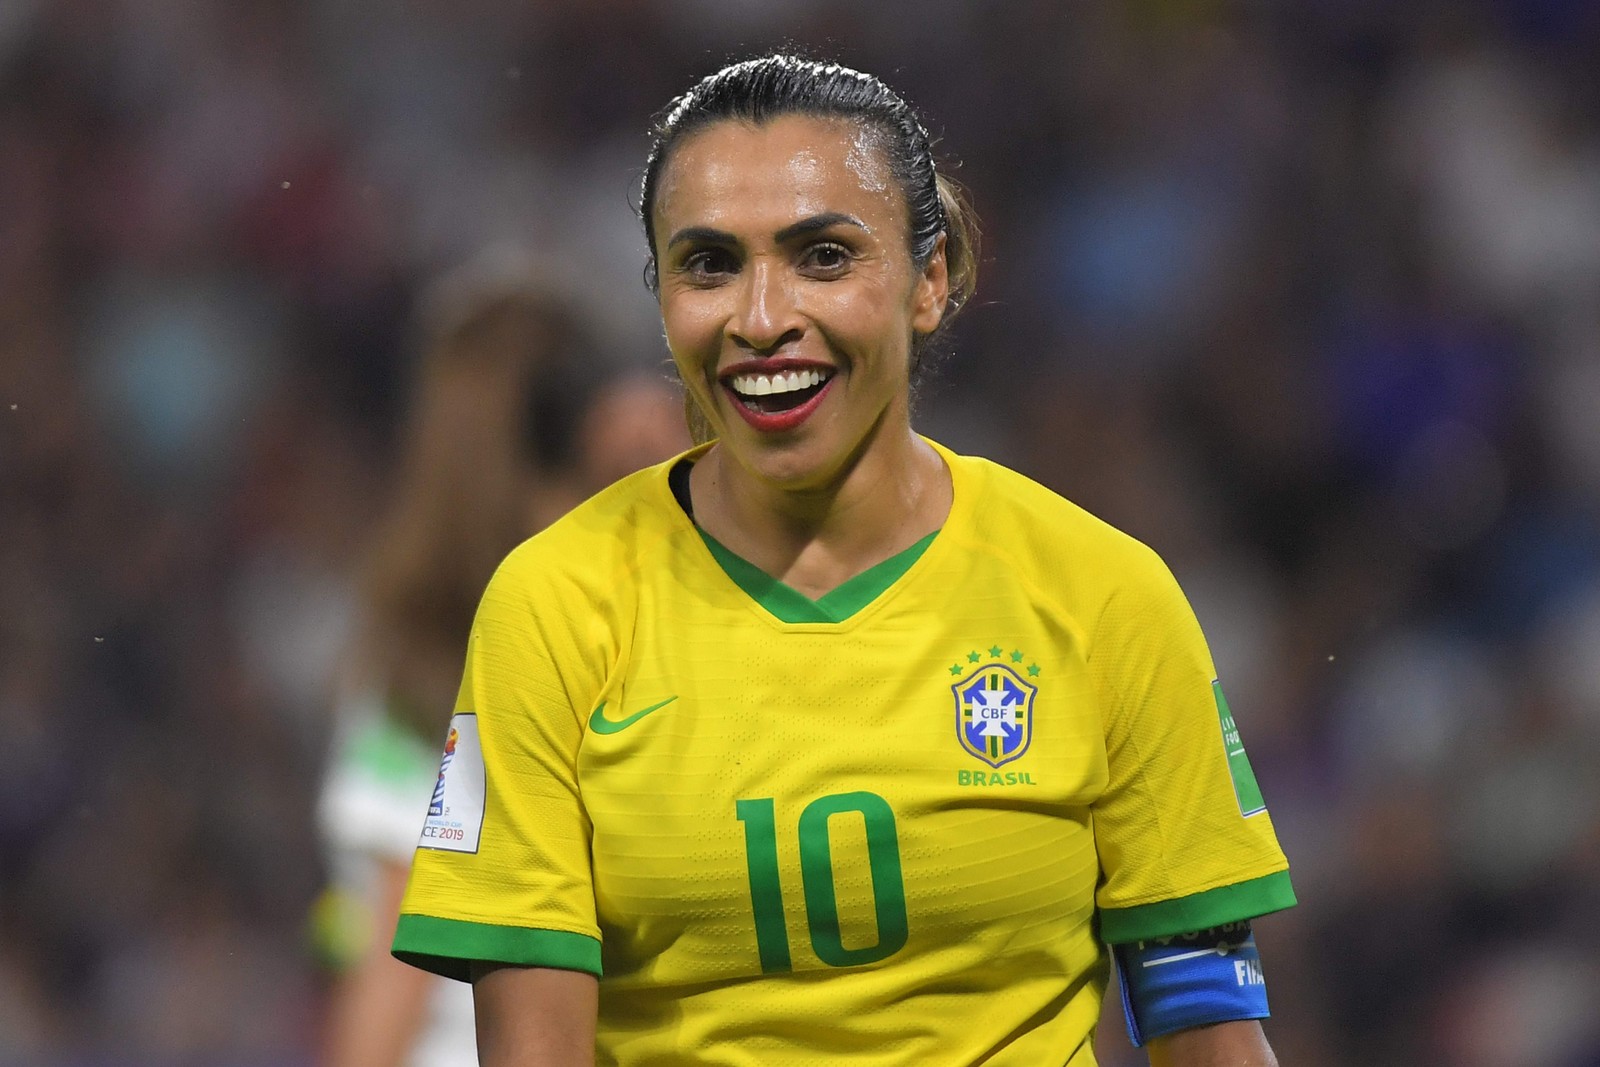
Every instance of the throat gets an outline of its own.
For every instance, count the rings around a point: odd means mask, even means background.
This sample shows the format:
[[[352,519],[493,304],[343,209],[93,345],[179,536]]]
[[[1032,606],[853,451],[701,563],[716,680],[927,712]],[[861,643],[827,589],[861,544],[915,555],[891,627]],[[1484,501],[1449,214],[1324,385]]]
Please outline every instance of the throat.
[[[814,600],[928,537],[945,524],[954,499],[950,472],[938,454],[906,429],[904,443],[880,440],[866,463],[852,462],[841,477],[821,486],[795,490],[757,478],[731,457],[726,444],[717,444],[692,470],[695,521],[704,532],[734,555],[767,576]]]

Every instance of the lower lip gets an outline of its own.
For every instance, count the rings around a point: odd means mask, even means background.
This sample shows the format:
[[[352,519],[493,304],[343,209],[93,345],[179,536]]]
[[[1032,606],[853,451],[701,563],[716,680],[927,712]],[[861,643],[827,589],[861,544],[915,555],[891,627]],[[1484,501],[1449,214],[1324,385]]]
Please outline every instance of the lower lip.
[[[779,412],[766,412],[750,409],[730,386],[724,386],[732,402],[732,406],[750,426],[763,433],[780,433],[794,430],[809,418],[829,392],[835,379],[830,377],[813,396],[804,403],[794,408]]]

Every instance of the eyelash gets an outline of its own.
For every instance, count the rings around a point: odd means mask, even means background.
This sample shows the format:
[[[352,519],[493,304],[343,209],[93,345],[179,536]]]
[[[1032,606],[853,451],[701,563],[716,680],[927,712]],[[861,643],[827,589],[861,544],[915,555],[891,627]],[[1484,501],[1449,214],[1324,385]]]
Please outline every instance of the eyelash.
[[[840,258],[838,262],[830,266],[817,265],[818,269],[832,272],[847,267],[852,257],[849,249],[842,245],[835,242],[820,242],[807,248],[801,262],[814,260],[818,253],[827,253],[836,255]]]
[[[853,257],[851,250],[838,242],[822,241],[806,247],[800,259],[802,266],[810,265],[814,269],[827,274],[840,272],[848,266]],[[725,267],[718,269],[718,263],[725,264],[733,257],[726,249],[711,248],[693,251],[682,261],[681,272],[694,278],[708,280],[718,275],[734,271]],[[839,257],[836,263],[824,265],[813,262],[820,253]]]
[[[680,270],[684,273],[699,278],[703,278],[711,274],[720,272],[707,270],[708,263],[718,258],[726,259],[731,258],[726,250],[717,248],[694,251],[684,259]]]

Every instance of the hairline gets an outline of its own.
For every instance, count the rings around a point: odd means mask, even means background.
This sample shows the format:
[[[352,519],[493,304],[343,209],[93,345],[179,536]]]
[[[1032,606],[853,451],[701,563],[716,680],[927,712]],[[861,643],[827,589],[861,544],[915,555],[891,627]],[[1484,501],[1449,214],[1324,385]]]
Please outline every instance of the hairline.
[[[921,268],[911,247],[914,221],[909,194],[896,170],[890,148],[895,133],[884,119],[822,109],[815,110],[797,106],[775,111],[759,116],[744,114],[711,115],[687,119],[687,128],[673,131],[664,138],[662,151],[655,167],[655,179],[651,188],[653,203],[641,203],[641,212],[650,228],[651,246],[647,251],[652,263],[658,260],[654,244],[657,235],[653,215],[668,166],[684,145],[701,134],[725,123],[739,123],[752,130],[759,130],[785,118],[801,118],[842,127],[850,127],[870,141],[870,147],[894,188],[904,220],[905,240],[913,263]]]

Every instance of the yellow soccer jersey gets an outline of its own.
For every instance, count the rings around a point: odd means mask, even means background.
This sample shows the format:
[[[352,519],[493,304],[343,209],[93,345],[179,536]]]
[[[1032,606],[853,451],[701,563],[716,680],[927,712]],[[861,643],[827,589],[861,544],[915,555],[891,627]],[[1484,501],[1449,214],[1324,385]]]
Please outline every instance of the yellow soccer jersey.
[[[1151,551],[1017,473],[939,448],[953,475],[954,506],[939,533],[813,602],[706,539],[672,497],[668,463],[621,481],[512,553],[492,580],[475,622],[459,704],[394,942],[399,958],[460,979],[473,959],[583,969],[601,977],[597,1062],[627,1065],[950,1064],[1087,1065],[1109,966],[1103,943],[1155,938],[1264,914],[1293,904],[1286,867],[1192,612],[1167,569]]]

